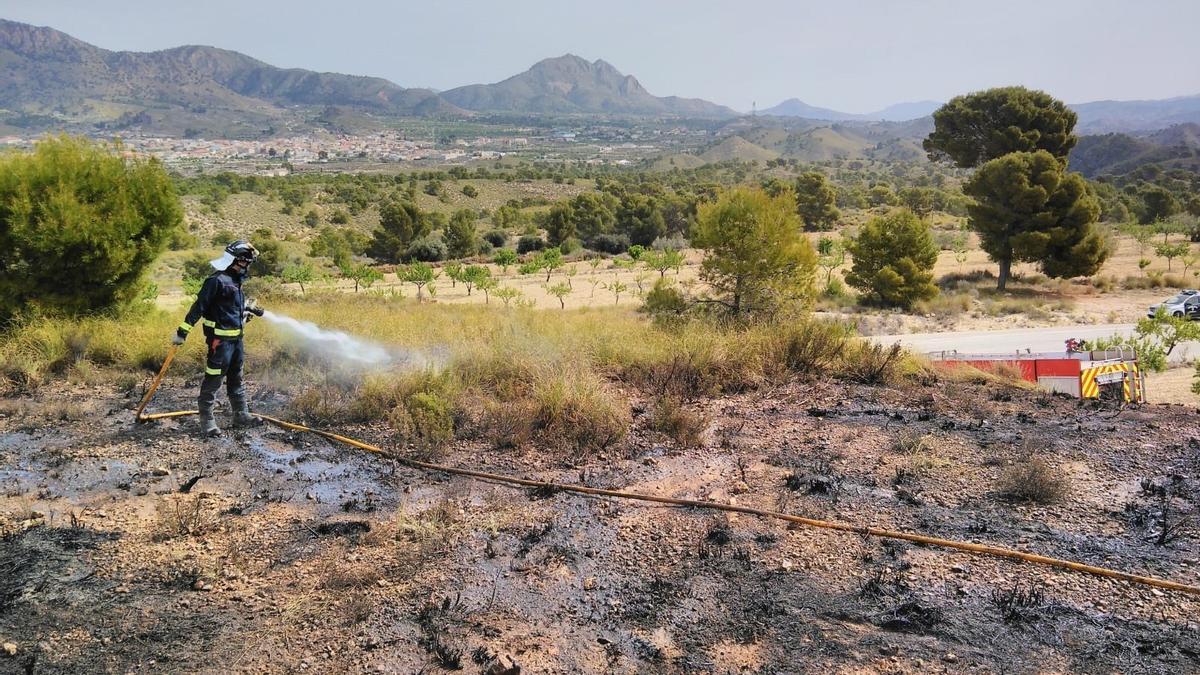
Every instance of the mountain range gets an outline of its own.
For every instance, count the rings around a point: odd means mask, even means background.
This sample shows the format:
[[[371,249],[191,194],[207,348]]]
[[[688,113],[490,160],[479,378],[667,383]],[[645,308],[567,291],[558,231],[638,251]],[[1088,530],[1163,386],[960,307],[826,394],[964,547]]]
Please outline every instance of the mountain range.
[[[625,75],[603,60],[588,61],[573,54],[542,60],[524,72],[497,83],[469,85],[439,92],[424,88],[405,88],[386,79],[276,67],[238,52],[206,46],[185,46],[153,52],[110,51],[87,43],[56,30],[0,19],[0,132],[58,129],[140,130],[196,136],[247,137],[312,126],[340,129],[378,125],[380,118],[404,116],[437,117],[467,117],[482,113],[534,115],[600,115],[732,120],[742,115],[730,108],[700,99],[651,95],[633,75]],[[1183,123],[1200,123],[1200,95],[1156,101],[1101,101],[1070,106],[1079,114],[1080,133],[1149,132]],[[939,104],[933,101],[900,103],[869,114],[853,114],[812,106],[791,98],[761,114],[850,124],[925,119]]]
[[[1067,105],[1079,115],[1076,130],[1081,134],[1101,134],[1115,132],[1151,132],[1179,124],[1200,123],[1200,95],[1159,100],[1120,101],[1110,100]],[[801,118],[828,121],[905,121],[930,115],[942,104],[935,101],[922,101],[896,104],[872,113],[855,114],[809,105],[796,97],[759,112],[764,115]]]

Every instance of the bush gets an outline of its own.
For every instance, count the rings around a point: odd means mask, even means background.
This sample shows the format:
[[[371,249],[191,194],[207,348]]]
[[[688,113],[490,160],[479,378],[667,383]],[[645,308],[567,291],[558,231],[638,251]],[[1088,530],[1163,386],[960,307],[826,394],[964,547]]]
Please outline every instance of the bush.
[[[846,351],[851,330],[847,325],[814,319],[808,319],[800,322],[790,322],[778,327],[776,334],[780,353],[776,359],[792,372],[804,375],[818,375],[830,373],[841,360]]]
[[[663,396],[656,399],[651,411],[649,419],[650,428],[671,438],[682,448],[694,448],[702,445],[703,434],[709,423],[702,414],[688,411],[680,400],[672,396]]]
[[[546,246],[546,242],[540,237],[536,235],[524,235],[519,238],[517,245],[517,252],[520,254],[543,250]]]
[[[625,252],[630,246],[630,240],[626,235],[620,234],[599,234],[587,240],[586,243],[587,248],[598,252],[615,255]]]
[[[903,356],[903,351],[899,343],[887,346],[864,340],[848,351],[845,358],[845,363],[841,373],[842,377],[851,381],[871,385],[887,385],[896,381]]]
[[[579,239],[574,237],[569,237],[560,243],[559,248],[564,255],[569,255],[578,251],[583,247]]]
[[[997,493],[1003,498],[1011,501],[1032,502],[1046,504],[1060,501],[1068,494],[1070,486],[1069,478],[1060,469],[1037,457],[1030,457],[1022,460],[1004,470],[997,483]]]
[[[585,372],[544,378],[538,382],[533,394],[533,428],[538,431],[543,442],[550,446],[573,451],[597,451],[605,449],[625,436],[629,423],[629,408],[594,374]]]
[[[681,320],[691,306],[691,302],[675,283],[664,278],[660,278],[655,281],[654,287],[644,296],[643,305],[637,311],[647,314],[656,321],[669,323]]]
[[[927,300],[937,295],[938,290],[933,281],[932,270],[938,259],[938,247],[934,244],[928,225],[907,209],[897,209],[886,215],[869,221],[849,243],[847,248],[853,259],[852,267],[846,278],[848,283],[860,291],[865,302],[888,307],[910,308],[918,301]]]
[[[445,259],[448,254],[447,246],[440,236],[434,235],[428,235],[413,242],[409,247],[406,254],[407,259],[423,262],[437,262]]]
[[[396,410],[388,420],[395,428],[398,421],[403,418],[402,428],[397,431],[407,431],[419,450],[427,454],[441,450],[454,436],[454,423],[450,403],[437,393],[429,392],[418,392],[411,395],[402,409],[404,414],[400,416]]]
[[[498,248],[504,247],[507,242],[509,236],[508,233],[502,230],[490,230],[482,236],[484,240],[492,244],[493,247]]]
[[[30,153],[11,153],[0,157],[0,321],[33,308],[56,312],[77,313],[98,312],[135,303],[142,294],[145,273],[183,222],[183,212],[174,185],[159,161],[122,158],[119,147],[93,143],[85,139],[62,136],[40,140]]]
[[[478,196],[478,191],[473,185],[469,184],[464,184],[460,192],[465,196],[469,198],[474,198]]]

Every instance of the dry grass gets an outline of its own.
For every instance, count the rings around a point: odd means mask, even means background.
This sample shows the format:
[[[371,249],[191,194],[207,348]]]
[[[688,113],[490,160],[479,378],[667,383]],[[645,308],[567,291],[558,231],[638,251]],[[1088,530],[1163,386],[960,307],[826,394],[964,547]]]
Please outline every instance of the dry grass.
[[[1011,501],[1047,504],[1057,502],[1066,497],[1070,490],[1070,479],[1061,469],[1038,457],[1028,457],[1017,462],[1003,471],[997,483],[997,492],[1002,498]]]
[[[656,399],[650,412],[649,423],[650,428],[669,437],[682,448],[693,448],[701,446],[703,442],[703,435],[709,424],[708,419],[702,414],[688,410],[679,399],[669,396],[663,396]]]

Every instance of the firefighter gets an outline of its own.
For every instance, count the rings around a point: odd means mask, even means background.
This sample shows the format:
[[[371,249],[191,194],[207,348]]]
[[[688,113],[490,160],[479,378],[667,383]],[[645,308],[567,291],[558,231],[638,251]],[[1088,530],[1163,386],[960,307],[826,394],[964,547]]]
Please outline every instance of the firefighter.
[[[222,380],[226,380],[228,396],[235,426],[250,426],[262,424],[262,420],[250,414],[243,386],[243,327],[253,315],[261,315],[262,310],[244,301],[242,283],[250,266],[258,258],[258,252],[248,241],[238,240],[228,245],[222,256],[209,262],[215,271],[204,282],[194,302],[173,338],[173,344],[181,346],[198,320],[202,323],[207,349],[205,372],[198,398],[201,433],[207,436],[217,436],[220,432],[213,417],[213,405]]]

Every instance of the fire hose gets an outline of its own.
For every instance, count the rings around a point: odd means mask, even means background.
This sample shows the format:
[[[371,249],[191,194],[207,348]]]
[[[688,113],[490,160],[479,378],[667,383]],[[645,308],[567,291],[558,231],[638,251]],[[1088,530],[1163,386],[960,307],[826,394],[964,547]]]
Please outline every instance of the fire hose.
[[[390,453],[377,446],[339,434],[294,423],[254,412],[260,419],[284,429],[315,434],[332,441],[383,456],[415,469],[462,476],[490,482],[561,492],[655,503],[672,506],[746,514],[815,528],[847,532],[865,536],[904,541],[1047,566],[1142,585],[1200,596],[1200,586],[1110,569],[991,545],[966,542],[848,523],[815,519],[769,510],[703,500],[684,499],[530,479],[420,461]],[[177,346],[172,346],[162,366],[136,409],[136,422],[199,414],[195,410],[142,414],[159,386],[176,354]]]

